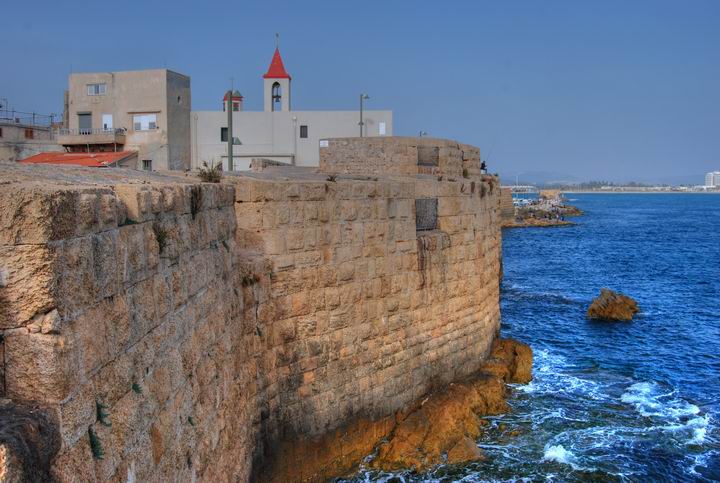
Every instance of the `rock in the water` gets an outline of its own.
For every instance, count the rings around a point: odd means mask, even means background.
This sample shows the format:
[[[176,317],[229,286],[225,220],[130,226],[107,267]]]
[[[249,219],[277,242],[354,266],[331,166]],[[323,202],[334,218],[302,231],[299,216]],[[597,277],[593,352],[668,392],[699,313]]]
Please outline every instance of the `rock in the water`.
[[[486,458],[478,447],[474,440],[466,436],[460,439],[447,453],[447,464],[458,464],[481,460]]]
[[[490,356],[484,365],[482,370],[487,373],[495,375],[501,378],[505,383],[529,383],[532,378],[532,351],[530,347],[513,339],[496,339],[494,343]]]
[[[598,320],[617,321],[630,321],[639,310],[637,303],[635,300],[628,296],[603,288],[599,296],[594,299],[587,312],[587,317]]]

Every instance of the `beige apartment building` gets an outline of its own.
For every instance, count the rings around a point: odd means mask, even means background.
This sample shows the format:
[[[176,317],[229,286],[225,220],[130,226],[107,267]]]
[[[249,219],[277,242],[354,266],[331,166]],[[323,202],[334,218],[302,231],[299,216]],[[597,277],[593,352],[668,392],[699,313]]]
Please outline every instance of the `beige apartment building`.
[[[182,170],[190,168],[191,160],[190,130],[191,90],[189,77],[166,69],[99,73],[78,73],[70,75],[65,110],[65,128],[58,130],[57,142],[72,152],[138,151],[138,169],[153,170]]]

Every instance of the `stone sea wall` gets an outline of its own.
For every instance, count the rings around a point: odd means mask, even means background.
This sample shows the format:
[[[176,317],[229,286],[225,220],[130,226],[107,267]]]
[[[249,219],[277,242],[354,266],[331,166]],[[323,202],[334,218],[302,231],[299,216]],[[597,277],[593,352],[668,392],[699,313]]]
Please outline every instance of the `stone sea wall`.
[[[500,249],[497,179],[462,167],[475,163],[449,149],[440,156],[439,166],[455,163],[455,175],[429,175],[416,163],[416,173],[365,176],[333,174],[269,167],[262,172],[226,176],[221,185],[205,184],[191,176],[146,174],[132,171],[1,164],[0,194],[0,378],[5,407],[0,418],[37,411],[56,438],[41,449],[52,453],[46,472],[60,481],[118,481],[319,479],[355,465],[382,435],[377,424],[432,390],[476,372],[488,354],[499,329],[498,280]],[[347,428],[376,431],[361,445],[331,445],[310,465],[306,454],[287,451],[287,441],[320,440],[326,434],[347,437]],[[25,465],[27,457],[0,432],[0,449]],[[337,150],[331,158],[344,165],[343,154]],[[396,149],[409,145],[405,137]]]

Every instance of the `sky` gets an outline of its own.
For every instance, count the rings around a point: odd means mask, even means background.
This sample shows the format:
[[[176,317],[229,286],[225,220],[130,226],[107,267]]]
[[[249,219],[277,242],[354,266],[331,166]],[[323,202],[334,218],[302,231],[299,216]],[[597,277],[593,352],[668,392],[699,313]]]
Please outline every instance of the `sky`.
[[[155,1],[96,2],[35,0],[31,2],[6,1],[2,9],[4,34],[0,94],[17,110],[60,113],[69,72],[115,71],[166,67],[191,76],[193,110],[220,109],[221,96],[231,83],[245,95],[245,109],[262,110],[262,77],[271,60],[277,31],[284,63],[291,76],[294,110],[358,109],[360,92],[370,94],[366,109],[392,109],[395,135],[416,135],[423,130],[431,136],[454,139],[479,146],[491,172],[499,172],[504,181],[593,180],[700,183],[705,172],[720,169],[720,0],[633,0],[373,1]]]

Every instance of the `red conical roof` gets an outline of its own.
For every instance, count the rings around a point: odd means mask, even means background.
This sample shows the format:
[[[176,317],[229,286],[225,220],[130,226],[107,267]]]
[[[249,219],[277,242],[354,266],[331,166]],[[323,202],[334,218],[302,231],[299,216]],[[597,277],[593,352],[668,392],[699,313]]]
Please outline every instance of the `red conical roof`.
[[[284,78],[291,79],[290,75],[286,71],[284,67],[282,59],[279,52],[279,48],[276,48],[270,65],[267,72],[263,76],[263,78]]]

